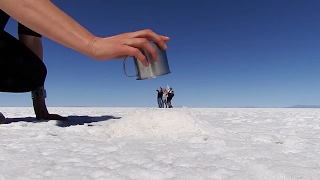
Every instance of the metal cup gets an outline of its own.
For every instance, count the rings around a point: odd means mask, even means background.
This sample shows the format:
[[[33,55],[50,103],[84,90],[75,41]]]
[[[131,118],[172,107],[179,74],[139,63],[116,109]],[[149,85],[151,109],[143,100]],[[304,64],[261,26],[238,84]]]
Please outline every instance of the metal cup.
[[[139,60],[135,57],[133,57],[136,71],[136,75],[131,76],[127,75],[126,70],[126,59],[130,56],[125,57],[125,58],[123,62],[123,68],[124,72],[127,77],[137,77],[137,80],[142,80],[154,78],[165,75],[171,73],[168,62],[166,51],[161,49],[160,48],[155,42],[150,42],[151,44],[156,50],[158,56],[158,60],[156,63],[153,59],[150,53],[143,49],[139,50],[145,55],[149,65],[150,66],[146,67],[142,64],[140,60]]]

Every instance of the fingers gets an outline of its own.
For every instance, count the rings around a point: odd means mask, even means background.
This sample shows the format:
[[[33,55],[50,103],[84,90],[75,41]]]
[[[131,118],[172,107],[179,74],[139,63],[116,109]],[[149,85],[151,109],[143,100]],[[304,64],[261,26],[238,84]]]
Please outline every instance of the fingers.
[[[161,49],[166,50],[167,47],[164,41],[168,41],[170,39],[167,37],[158,35],[154,32],[152,30],[146,29],[148,30],[142,30],[131,33],[132,36],[138,38],[146,38],[146,39],[154,41]]]
[[[133,56],[139,60],[140,60],[143,65],[147,67],[149,63],[148,62],[147,58],[143,53],[145,52],[141,52],[140,49],[142,49],[146,51],[150,54],[154,61],[158,61],[158,56],[157,51],[150,42],[150,41],[154,41],[159,47],[159,48],[164,50],[168,49],[165,43],[171,39],[169,37],[157,34],[151,30],[143,30],[139,31],[121,34],[120,36],[108,37],[118,42],[120,41],[121,45],[120,52],[118,51],[115,55],[114,53],[114,57],[119,58],[124,56],[122,55],[126,55]]]
[[[130,39],[127,41],[131,41],[126,45],[128,45],[139,48],[139,49],[143,49],[150,53],[150,54],[155,62],[159,61],[158,60],[158,56],[156,50],[150,43],[147,39],[143,38],[133,38],[135,39]]]
[[[148,66],[148,62],[147,59],[138,48],[135,48],[127,45],[127,46],[124,47],[123,50],[125,53],[126,54],[130,55],[128,56],[133,56],[137,58],[139,60],[140,60],[143,65],[147,67]]]
[[[169,37],[160,35],[161,39],[166,42],[170,40],[170,38]]]

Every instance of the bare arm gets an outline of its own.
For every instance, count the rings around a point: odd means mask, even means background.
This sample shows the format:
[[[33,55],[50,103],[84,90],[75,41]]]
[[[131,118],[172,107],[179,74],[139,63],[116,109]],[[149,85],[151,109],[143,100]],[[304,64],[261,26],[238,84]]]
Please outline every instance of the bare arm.
[[[1,9],[22,24],[50,39],[86,55],[92,56],[92,47],[94,42],[97,38],[73,19],[54,5],[50,0],[0,0],[0,9]]]

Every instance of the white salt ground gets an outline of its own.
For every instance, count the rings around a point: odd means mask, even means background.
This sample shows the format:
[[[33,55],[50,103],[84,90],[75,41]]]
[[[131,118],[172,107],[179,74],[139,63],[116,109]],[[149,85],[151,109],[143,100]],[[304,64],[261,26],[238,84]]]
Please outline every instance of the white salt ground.
[[[145,108],[50,108],[50,112],[70,116],[70,120],[66,122],[49,121],[45,122],[35,122],[32,108],[0,108],[1,112],[7,117],[5,124],[0,125],[0,179],[56,179],[60,180],[89,179],[144,179],[148,180],[179,179],[228,179],[232,180],[269,179],[319,179],[320,173],[320,109],[197,109],[179,108],[167,109]]]

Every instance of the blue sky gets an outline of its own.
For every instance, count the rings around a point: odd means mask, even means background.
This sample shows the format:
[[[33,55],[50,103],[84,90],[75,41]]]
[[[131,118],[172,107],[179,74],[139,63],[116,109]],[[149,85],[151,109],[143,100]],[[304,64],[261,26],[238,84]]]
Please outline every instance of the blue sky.
[[[109,36],[126,32],[150,28],[156,32],[171,37],[167,52],[170,68],[173,73],[155,79],[140,81],[125,76],[122,69],[122,60],[96,61],[43,37],[44,51],[44,59],[48,69],[46,87],[48,95],[47,106],[157,106],[155,89],[160,86],[165,87],[167,83],[172,86],[176,93],[172,102],[174,106],[203,107],[236,107],[240,106],[279,107],[297,104],[320,104],[320,22],[320,1],[314,0],[303,1],[299,0],[250,0],[172,1],[166,0],[154,2],[143,0],[130,1],[126,0],[111,1],[97,0],[81,0],[75,1],[54,0],[53,2],[94,34],[98,36]],[[30,93],[16,94],[0,93],[0,106],[31,106]],[[17,37],[16,29],[17,25],[15,20],[11,18],[5,30]],[[130,68],[129,73],[134,73],[133,62],[129,61]]]

